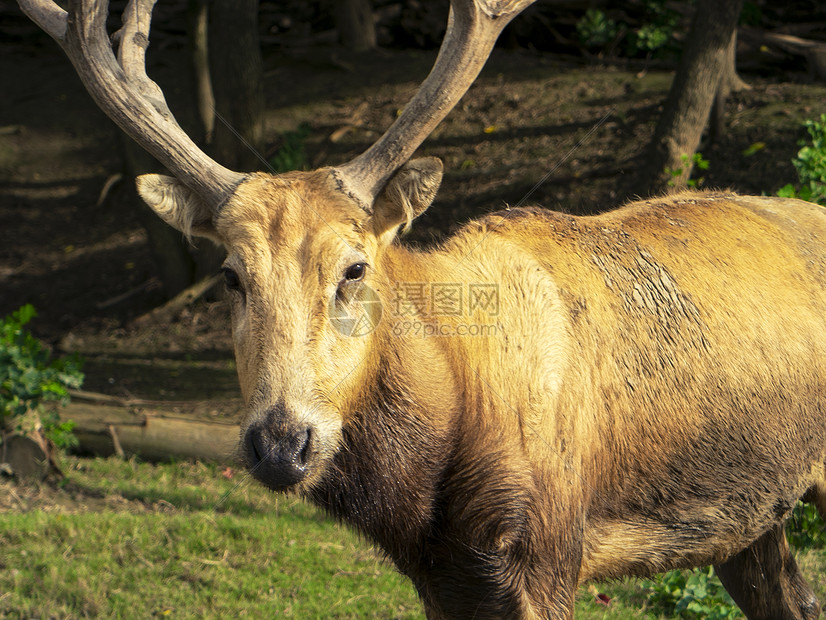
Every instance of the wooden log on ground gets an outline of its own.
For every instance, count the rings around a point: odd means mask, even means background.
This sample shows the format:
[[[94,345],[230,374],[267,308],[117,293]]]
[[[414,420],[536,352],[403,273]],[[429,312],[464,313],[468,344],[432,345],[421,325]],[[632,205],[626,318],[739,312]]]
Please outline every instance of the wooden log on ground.
[[[32,480],[41,481],[50,476],[61,478],[63,475],[55,458],[55,446],[47,437],[44,431],[39,413],[34,410],[30,410],[21,417],[15,419],[14,429],[0,428],[0,471],[6,475],[11,475],[22,480]]]
[[[738,32],[739,36],[754,45],[778,49],[787,54],[805,58],[811,79],[821,79],[826,77],[826,43],[818,40],[806,39],[788,34],[777,32],[768,32],[753,28],[741,27]]]
[[[36,440],[31,437],[19,434],[8,434],[3,438],[2,453],[2,469],[20,479],[39,481],[45,479],[52,469],[49,457]]]
[[[63,419],[74,421],[76,425],[74,430],[79,442],[79,451],[102,456],[108,456],[118,453],[128,456],[134,455],[147,460],[160,461],[176,459],[192,459],[225,463],[232,462],[240,431],[239,425],[171,416],[157,410],[145,409],[138,411],[126,407],[109,405],[92,405],[85,403],[72,402],[60,412]]]
[[[185,289],[163,305],[149,312],[134,319],[133,326],[139,326],[144,325],[149,322],[161,322],[168,321],[183,309],[207,293],[219,283],[222,278],[222,274],[216,274],[205,278]]]

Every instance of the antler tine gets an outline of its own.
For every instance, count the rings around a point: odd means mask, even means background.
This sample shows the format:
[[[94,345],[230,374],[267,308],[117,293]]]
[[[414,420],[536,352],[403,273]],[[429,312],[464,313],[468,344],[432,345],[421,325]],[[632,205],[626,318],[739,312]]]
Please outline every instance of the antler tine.
[[[225,168],[207,156],[187,135],[174,119],[161,90],[145,73],[145,52],[149,42],[148,37],[154,0],[130,0],[123,14],[123,26],[116,35],[120,42],[117,60],[106,30],[108,0],[70,0],[66,12],[49,0],[17,0],[24,13],[55,39],[70,59],[87,90],[101,109],[126,133],[156,158],[212,208],[218,208],[246,176]]]
[[[164,96],[158,85],[147,76],[145,69],[145,56],[149,41],[149,33],[151,18],[151,13],[156,0],[130,0],[124,10],[121,29],[113,35],[112,39],[118,43],[118,61],[127,78],[155,108],[163,113],[169,113]],[[140,19],[142,15],[146,16],[145,20]]]
[[[52,37],[59,42],[65,37],[68,17],[68,13],[50,0],[19,0],[19,5],[22,11],[43,30]]]
[[[433,68],[405,109],[382,137],[365,152],[351,161],[333,170],[343,189],[367,210],[371,210],[373,202],[389,179],[410,157],[416,149],[458,102],[476,78],[484,65],[500,33],[508,23],[535,0],[451,0],[451,7],[446,34]]]

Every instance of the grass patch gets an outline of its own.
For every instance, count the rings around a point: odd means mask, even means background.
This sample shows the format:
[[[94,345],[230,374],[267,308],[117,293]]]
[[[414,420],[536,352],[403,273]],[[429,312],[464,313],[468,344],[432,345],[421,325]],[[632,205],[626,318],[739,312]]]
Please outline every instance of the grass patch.
[[[42,512],[6,516],[0,528],[0,562],[4,568],[0,588],[7,593],[0,602],[0,615],[7,617],[92,616],[145,617],[168,615],[179,617],[231,617],[246,614],[268,617],[365,617],[387,613],[406,618],[418,617],[419,605],[412,588],[398,575],[380,564],[368,549],[342,532],[338,542],[322,541],[330,526],[315,519],[270,519],[260,516],[201,515],[148,513],[140,514],[105,512],[50,515]]]
[[[134,461],[72,459],[66,482],[57,489],[15,487],[20,510],[0,514],[0,593],[0,617],[147,617],[210,618],[244,616],[311,618],[422,617],[420,604],[410,583],[379,558],[359,537],[299,500],[275,497],[238,474],[227,480],[225,469],[198,464],[153,465]]]
[[[23,486],[0,480],[0,618],[150,617],[207,618],[255,616],[297,618],[424,618],[423,610],[412,585],[356,534],[300,500],[270,494],[241,474],[220,467],[195,463],[153,465],[132,460],[70,458],[64,463],[67,477],[60,485]],[[655,581],[625,580],[581,588],[575,613],[578,619],[698,618],[688,610],[678,614],[658,602]],[[810,550],[800,555],[801,567],[822,600],[826,595],[826,551]],[[692,572],[684,571],[682,590],[688,591]],[[671,575],[669,583],[677,583],[681,577]]]

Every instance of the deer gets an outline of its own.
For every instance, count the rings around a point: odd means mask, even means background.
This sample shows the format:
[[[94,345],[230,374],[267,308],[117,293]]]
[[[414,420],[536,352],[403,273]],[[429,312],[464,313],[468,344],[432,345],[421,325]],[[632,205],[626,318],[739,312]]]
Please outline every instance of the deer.
[[[397,241],[399,231],[431,205],[441,183],[443,164],[435,157],[412,158],[416,150],[474,82],[503,28],[532,0],[452,0],[447,31],[433,69],[392,126],[364,153],[341,165],[281,174],[234,172],[208,157],[182,130],[144,68],[153,0],[130,0],[113,44],[106,30],[107,2],[69,0],[66,11],[47,0],[18,0],[22,10],[62,46],[97,105],[171,173],[138,177],[138,193],[162,219],[185,235],[211,238],[226,248],[224,270],[238,374],[246,409],[238,450],[251,475],[270,491],[297,493],[355,528],[382,550],[416,588],[428,618],[572,618],[577,588],[589,582],[711,564],[740,608],[750,619],[812,619],[820,616],[820,604],[795,564],[783,527],[797,501],[813,502],[826,517],[826,212],[817,205],[789,198],[744,196],[725,191],[686,192],[640,200],[598,215],[574,216],[528,206],[495,212],[470,222],[435,249],[415,249]],[[430,333],[415,333],[415,324],[432,326]]]

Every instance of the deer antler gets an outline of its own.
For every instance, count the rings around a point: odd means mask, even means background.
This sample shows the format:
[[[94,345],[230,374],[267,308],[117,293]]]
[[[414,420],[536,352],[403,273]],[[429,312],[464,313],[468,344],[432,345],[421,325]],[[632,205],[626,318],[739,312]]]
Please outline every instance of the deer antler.
[[[123,26],[114,37],[120,42],[116,60],[106,29],[108,0],[69,0],[67,12],[49,0],[18,0],[23,11],[59,43],[75,67],[83,83],[101,109],[132,138],[161,162],[181,181],[213,208],[220,206],[246,176],[219,165],[200,150],[175,121],[160,89],[145,73],[145,55],[154,0],[130,0],[123,14]],[[503,28],[535,0],[452,0],[446,35],[433,69],[399,117],[381,138],[363,154],[333,170],[343,189],[368,211],[389,179],[408,159],[430,133],[455,105],[478,76]]]
[[[170,170],[174,175],[213,208],[220,206],[244,178],[242,174],[224,168],[201,151],[176,122],[159,87],[147,77],[145,70],[145,55],[154,0],[130,0],[123,14],[123,26],[114,37],[120,42],[116,60],[106,29],[108,0],[88,2],[69,0],[67,12],[49,0],[18,0],[22,10],[61,46],[76,69],[84,85],[100,108],[126,133]]]
[[[508,23],[535,0],[452,0],[447,30],[434,67],[401,114],[381,138],[365,152],[351,161],[334,169],[343,190],[359,202],[364,209],[370,210],[374,201],[394,172],[407,161],[416,149],[457,103],[476,78],[484,65],[500,33]]]

